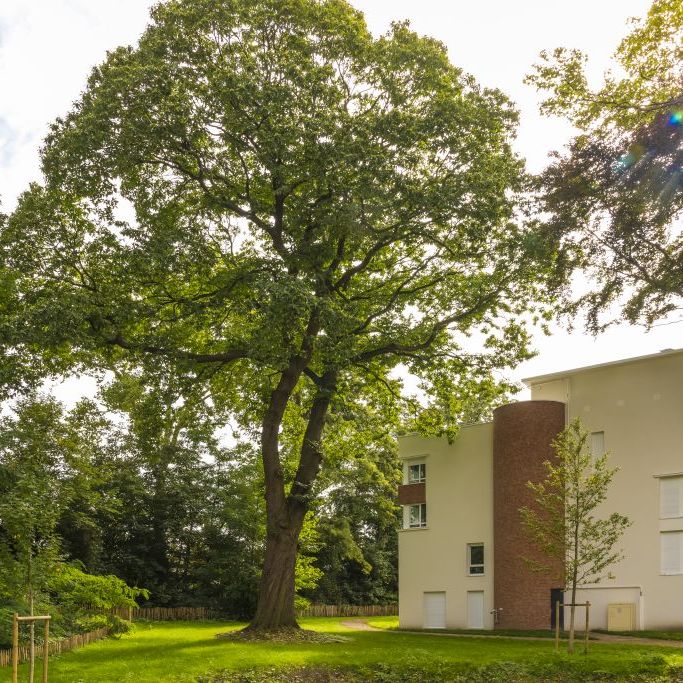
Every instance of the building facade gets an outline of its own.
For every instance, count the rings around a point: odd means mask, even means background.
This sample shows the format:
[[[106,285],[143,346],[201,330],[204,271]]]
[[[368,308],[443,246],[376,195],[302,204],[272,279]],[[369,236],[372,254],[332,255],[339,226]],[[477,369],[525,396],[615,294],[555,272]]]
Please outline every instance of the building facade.
[[[551,442],[568,422],[579,416],[590,433],[590,449],[595,455],[610,452],[610,467],[619,467],[605,501],[595,514],[603,517],[616,510],[632,521],[619,544],[625,558],[611,568],[612,576],[595,585],[582,586],[576,601],[591,603],[591,628],[610,628],[622,630],[683,628],[683,349],[527,379],[533,400],[512,403],[497,409],[491,422],[462,427],[454,443],[411,435],[399,439],[399,452],[404,472],[404,483],[399,490],[399,502],[403,508],[403,528],[399,533],[399,619],[402,628],[550,628],[554,621],[553,603],[562,597],[562,565],[555,566],[554,576],[532,572],[524,560],[538,552],[525,536],[518,509],[532,500],[526,482],[544,479],[544,461],[553,457]]]

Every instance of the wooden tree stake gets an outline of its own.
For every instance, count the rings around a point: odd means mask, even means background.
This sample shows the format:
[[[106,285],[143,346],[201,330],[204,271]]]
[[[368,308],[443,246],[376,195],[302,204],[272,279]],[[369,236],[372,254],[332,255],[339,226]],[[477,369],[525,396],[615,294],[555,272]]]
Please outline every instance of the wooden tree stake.
[[[17,683],[18,679],[18,670],[19,648],[19,627],[18,614],[14,613],[13,617],[12,638],[12,683]]]
[[[591,603],[587,600],[585,607],[585,627],[584,650],[584,654],[588,654],[589,627],[589,612]]]
[[[12,683],[18,683],[19,649],[19,626],[20,622],[28,622],[32,628],[36,621],[44,621],[43,665],[43,683],[48,683],[49,638],[49,623],[51,619],[51,615],[39,616],[19,616],[18,613],[14,613],[12,631]],[[33,669],[32,666],[29,671],[29,676],[32,681]],[[32,647],[30,657],[33,658],[35,654]],[[34,662],[30,658],[29,665]]]
[[[48,683],[48,672],[49,650],[49,629],[50,619],[46,619],[44,623],[44,632],[43,655],[43,683]]]

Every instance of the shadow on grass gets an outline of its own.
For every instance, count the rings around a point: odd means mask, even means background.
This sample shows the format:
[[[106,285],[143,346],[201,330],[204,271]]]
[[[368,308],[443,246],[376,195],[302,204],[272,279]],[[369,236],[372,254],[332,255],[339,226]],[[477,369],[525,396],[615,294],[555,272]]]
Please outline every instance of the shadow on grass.
[[[481,638],[436,638],[428,634],[410,634],[401,632],[351,631],[341,626],[336,619],[303,621],[306,628],[317,628],[322,632],[343,634],[349,641],[340,643],[248,643],[215,638],[218,633],[244,626],[235,622],[168,622],[140,623],[136,632],[120,639],[100,642],[54,659],[51,664],[51,683],[98,683],[108,681],[144,683],[163,681],[194,681],[212,671],[232,672],[227,680],[233,680],[236,672],[309,668],[354,670],[370,677],[360,680],[433,682],[454,679],[459,675],[485,667],[499,667],[502,677],[506,665],[511,672],[515,666],[535,677],[528,680],[565,681],[626,680],[628,676],[666,676],[672,663],[683,666],[683,653],[677,656],[665,649],[635,645],[593,645],[588,656],[555,653],[552,642]],[[9,680],[0,669],[0,682]]]

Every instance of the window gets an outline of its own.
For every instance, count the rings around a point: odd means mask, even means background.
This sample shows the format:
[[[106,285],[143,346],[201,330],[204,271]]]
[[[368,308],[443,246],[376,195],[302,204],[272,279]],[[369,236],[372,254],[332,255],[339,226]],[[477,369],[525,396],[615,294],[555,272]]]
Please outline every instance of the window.
[[[683,476],[671,476],[660,478],[660,518],[670,518],[683,517]]]
[[[410,465],[408,469],[408,483],[411,484],[418,483],[422,483],[426,481],[426,466],[424,462],[420,464]]]
[[[664,532],[660,533],[661,545],[661,573],[665,575],[670,575],[683,574],[683,531],[675,531],[673,532]]]
[[[468,544],[467,548],[468,566],[468,572],[469,576],[484,575],[484,545],[480,543],[475,544]]]
[[[604,431],[599,431],[597,432],[592,432],[590,435],[590,454],[593,461],[605,454],[605,448]]]
[[[426,503],[411,505],[409,507],[409,528],[423,528],[427,526],[427,522]]]

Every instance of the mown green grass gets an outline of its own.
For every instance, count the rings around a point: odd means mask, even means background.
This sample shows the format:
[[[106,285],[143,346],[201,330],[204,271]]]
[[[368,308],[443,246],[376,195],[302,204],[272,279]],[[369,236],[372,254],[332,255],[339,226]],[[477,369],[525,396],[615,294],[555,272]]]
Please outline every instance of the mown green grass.
[[[102,641],[51,660],[50,683],[88,683],[128,681],[138,683],[194,681],[210,672],[306,666],[350,668],[367,672],[368,680],[383,665],[390,665],[398,670],[420,672],[419,676],[406,680],[441,681],[446,666],[450,675],[497,662],[510,662],[528,665],[538,674],[539,680],[597,680],[596,672],[610,673],[610,680],[626,680],[628,676],[639,674],[663,676],[670,666],[683,667],[683,650],[634,645],[592,644],[589,656],[556,654],[551,643],[507,639],[438,637],[397,632],[357,632],[343,627],[338,619],[303,619],[302,626],[320,631],[347,636],[348,640],[340,643],[314,644],[243,643],[216,639],[216,634],[240,627],[234,623],[200,622],[163,622],[139,624],[135,632],[115,640]],[[1,669],[0,682],[10,681],[10,669]],[[26,671],[24,665],[21,670],[25,681]]]

